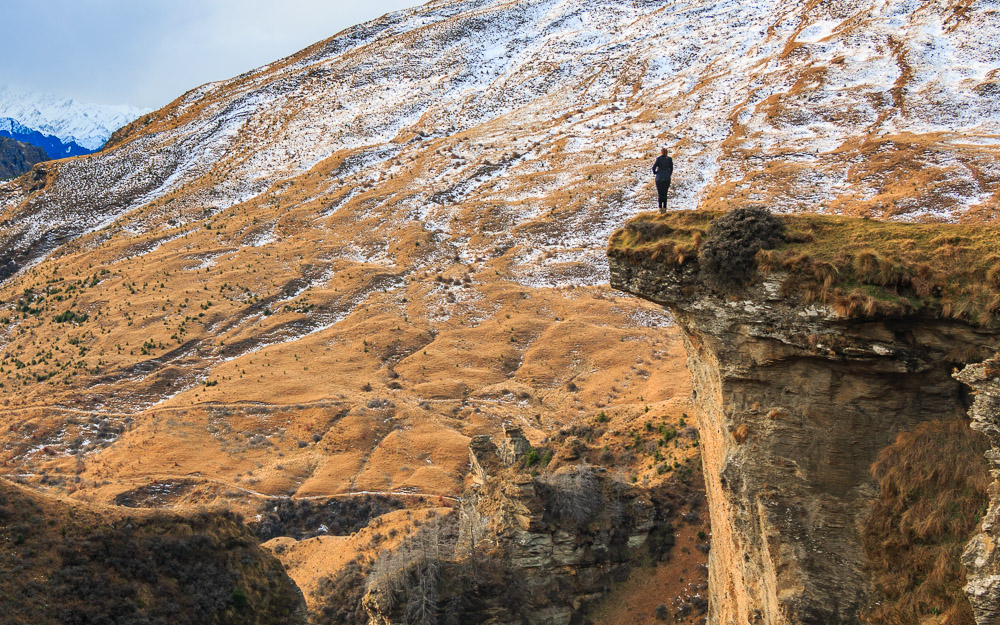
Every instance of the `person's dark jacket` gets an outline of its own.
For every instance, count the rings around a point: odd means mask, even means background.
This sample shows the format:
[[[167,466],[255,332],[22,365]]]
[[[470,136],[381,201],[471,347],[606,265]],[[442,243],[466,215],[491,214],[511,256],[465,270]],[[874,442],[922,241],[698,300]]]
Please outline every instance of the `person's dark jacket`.
[[[670,182],[673,169],[673,162],[671,157],[661,155],[656,160],[653,167],[656,182]]]

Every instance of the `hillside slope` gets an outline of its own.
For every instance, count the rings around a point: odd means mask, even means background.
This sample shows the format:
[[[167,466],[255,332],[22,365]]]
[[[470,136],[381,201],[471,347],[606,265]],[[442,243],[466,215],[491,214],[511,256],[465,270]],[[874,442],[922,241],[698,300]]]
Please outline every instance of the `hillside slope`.
[[[756,4],[684,2],[668,5],[608,0],[594,4],[568,0],[533,2],[466,0],[434,3],[359,26],[291,57],[231,80],[197,88],[112,141],[121,148],[84,163],[65,165],[49,190],[20,207],[22,218],[42,210],[34,227],[49,232],[94,228],[173,193],[183,196],[175,212],[194,207],[215,211],[260,195],[277,184],[321,165],[340,168],[320,194],[338,198],[346,190],[404,172],[400,163],[448,147],[448,157],[406,173],[429,217],[433,204],[495,200],[526,206],[519,224],[546,210],[573,183],[592,202],[563,198],[564,208],[596,220],[599,241],[630,211],[622,206],[646,196],[647,158],[660,143],[676,148],[678,164],[674,208],[692,208],[700,202],[731,203],[769,201],[790,209],[832,210],[869,215],[960,217],[989,210],[996,197],[995,137],[1000,133],[994,101],[1000,64],[995,9],[984,3],[944,2],[920,6],[892,1],[876,9],[865,3],[818,4],[774,0]],[[25,194],[15,193],[0,204],[5,212],[25,203]],[[18,247],[5,237],[4,250],[28,247],[43,234],[38,232]],[[594,189],[615,189],[622,197],[590,194]]]
[[[73,505],[30,493],[0,478],[0,563],[5,574],[0,576],[1,624],[109,623],[126,624],[204,623],[277,624],[305,623],[302,596],[276,560],[257,546],[256,541],[235,515],[199,513],[186,516],[118,512]]]
[[[764,202],[786,211],[811,210],[910,219],[990,220],[997,205],[999,115],[994,106],[1000,39],[993,5],[887,3],[877,9],[858,3],[758,3],[465,0],[435,3],[384,17],[232,80],[202,86],[118,132],[100,154],[48,164],[0,188],[0,367],[3,470],[35,486],[87,500],[179,508],[221,498],[252,510],[278,496],[326,497],[371,491],[454,495],[463,489],[468,438],[516,422],[535,444],[579,424],[594,427],[593,444],[621,457],[630,482],[653,480],[675,467],[659,449],[634,442],[634,429],[662,421],[684,426],[690,388],[677,335],[659,307],[610,292],[603,242],[612,231],[653,199],[648,167],[659,144],[676,149],[674,209]],[[670,439],[682,451],[696,441]]]

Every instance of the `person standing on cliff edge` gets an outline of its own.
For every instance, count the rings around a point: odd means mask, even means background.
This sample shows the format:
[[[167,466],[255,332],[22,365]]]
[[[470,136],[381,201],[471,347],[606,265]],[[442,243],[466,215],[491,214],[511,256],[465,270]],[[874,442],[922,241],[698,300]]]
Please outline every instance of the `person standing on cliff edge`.
[[[665,212],[667,205],[667,197],[670,185],[673,168],[673,163],[672,159],[668,154],[667,148],[662,148],[660,156],[656,160],[654,164],[653,169],[658,196],[658,205],[660,212]]]

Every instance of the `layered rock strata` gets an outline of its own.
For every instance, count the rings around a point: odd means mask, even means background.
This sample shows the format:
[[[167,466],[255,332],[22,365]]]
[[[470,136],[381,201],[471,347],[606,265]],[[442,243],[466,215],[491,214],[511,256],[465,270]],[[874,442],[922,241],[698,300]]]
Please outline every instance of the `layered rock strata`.
[[[981,431],[989,437],[993,449],[986,453],[994,480],[990,489],[991,501],[982,525],[982,531],[971,540],[962,556],[962,563],[966,567],[968,580],[965,591],[974,609],[977,625],[995,625],[1000,623],[1000,548],[1000,356],[978,364],[967,366],[954,377],[974,390],[975,398],[969,411],[973,428]]]
[[[967,407],[962,385],[951,377],[952,368],[998,340],[996,334],[960,322],[929,318],[842,318],[825,305],[805,305],[780,293],[784,276],[778,271],[727,297],[705,288],[696,262],[676,265],[614,255],[610,260],[612,286],[668,307],[682,330],[700,422],[704,469],[714,537],[710,561],[710,622],[721,624],[858,623],[874,595],[860,533],[877,490],[869,470],[879,451],[893,441],[898,433],[928,419],[963,418]]]

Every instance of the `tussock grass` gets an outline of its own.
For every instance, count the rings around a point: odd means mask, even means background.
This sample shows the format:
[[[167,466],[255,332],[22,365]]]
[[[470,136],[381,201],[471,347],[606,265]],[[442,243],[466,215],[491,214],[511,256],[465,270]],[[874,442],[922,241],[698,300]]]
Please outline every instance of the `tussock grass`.
[[[647,214],[629,222],[612,236],[609,255],[636,260],[649,259],[671,265],[682,265],[695,259],[699,248],[715,213],[687,211],[679,211],[674,213],[660,214]]]
[[[990,479],[984,453],[989,446],[985,436],[971,430],[963,420],[925,421],[912,431],[901,433],[894,442],[883,450],[871,469],[879,485],[879,495],[864,530],[863,540],[874,582],[886,598],[870,610],[869,618],[874,622],[890,625],[910,625],[934,616],[938,625],[974,625],[971,608],[962,590],[966,580],[959,558],[966,543],[975,532],[986,509]]]
[[[782,244],[756,253],[756,274],[783,274],[782,294],[810,303],[817,302],[831,306],[841,317],[924,315],[955,319],[979,326],[1000,325],[1000,226],[945,224],[917,224],[882,222],[850,217],[801,214],[779,216],[786,226]],[[608,255],[635,261],[651,260],[675,266],[697,261],[702,240],[714,220],[724,213],[713,211],[682,211],[670,213],[640,215],[611,237]]]

